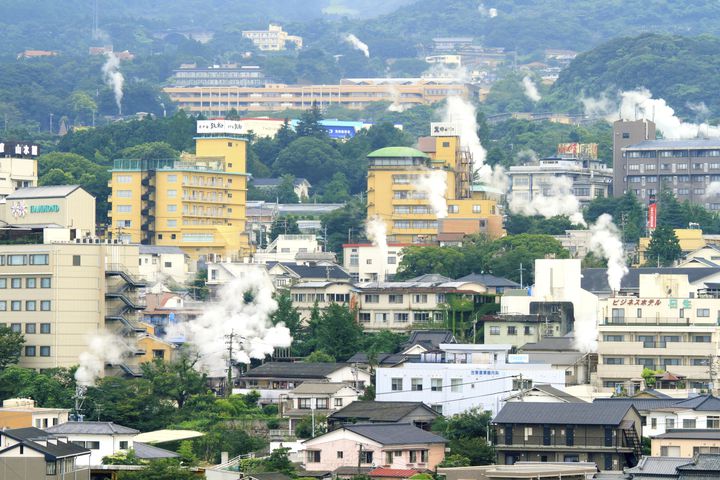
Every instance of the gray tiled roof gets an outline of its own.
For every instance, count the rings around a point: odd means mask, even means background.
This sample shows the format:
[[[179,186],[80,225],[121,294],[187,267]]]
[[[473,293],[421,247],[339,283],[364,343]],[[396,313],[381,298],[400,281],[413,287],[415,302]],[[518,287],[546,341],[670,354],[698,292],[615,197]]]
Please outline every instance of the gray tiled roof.
[[[562,351],[566,352],[573,351],[579,351],[574,344],[574,336],[563,336],[561,337],[543,337],[540,341],[536,342],[527,343],[520,348],[521,352],[542,351]]]
[[[679,457],[664,457],[644,456],[635,467],[627,469],[626,473],[638,474],[638,478],[644,478],[649,475],[676,475],[676,467],[683,465],[687,465],[692,459]]]
[[[644,267],[640,268],[631,268],[621,281],[621,290],[639,290],[639,278],[641,274],[664,274],[687,275],[690,283],[694,283],[708,276],[720,273],[720,268],[705,268],[681,267],[677,268],[671,267],[653,268]],[[599,268],[582,269],[581,287],[586,290],[592,293],[610,293],[611,291],[607,279],[607,269]]]
[[[180,455],[174,452],[140,442],[133,442],[133,449],[137,457],[143,459],[178,458]]]
[[[633,405],[610,402],[600,403],[561,403],[539,402],[530,405],[522,402],[509,402],[502,408],[492,422],[500,424],[561,424],[584,425],[619,425]]]
[[[649,411],[657,409],[670,407],[680,399],[672,398],[635,398],[623,397],[621,398],[597,398],[593,400],[593,404],[601,404],[606,403],[619,404],[632,405],[639,411]]]
[[[533,386],[533,390],[534,389],[562,399],[568,403],[588,403],[583,400],[564,391],[554,387],[548,384],[538,384]]]
[[[714,411],[712,412],[720,411],[720,399],[711,395],[701,395],[699,396],[677,401],[671,406],[674,408],[680,408],[691,409],[697,411]]]
[[[423,444],[438,443],[446,443],[446,440],[441,436],[428,432],[408,423],[373,423],[369,424],[362,424],[346,425],[342,428],[375,441],[383,445]]]
[[[400,353],[395,354],[383,353],[378,353],[374,360],[377,365],[396,365],[408,359],[409,355],[405,355]],[[369,362],[367,353],[363,352],[358,352],[348,359],[346,363],[355,363],[366,364]]]
[[[139,430],[115,424],[112,422],[99,422],[84,421],[80,422],[69,422],[53,426],[46,429],[48,433],[67,435],[70,434],[109,435],[122,434],[138,434]]]
[[[297,378],[324,378],[328,375],[348,365],[344,363],[297,362],[267,362],[244,373],[241,377],[259,377],[286,378],[290,379]]]
[[[641,149],[646,150],[683,149],[720,149],[720,139],[716,138],[711,138],[703,139],[670,139],[648,140],[622,148],[622,150],[637,150]]]
[[[520,288],[520,284],[508,279],[502,277],[498,277],[488,274],[477,274],[473,273],[457,279],[458,282],[469,282],[478,283],[490,287],[497,287]]]
[[[40,198],[65,197],[81,187],[78,185],[57,185],[55,186],[45,186],[21,188],[12,193],[6,197],[9,200],[19,199]]]
[[[328,395],[336,393],[342,389],[348,387],[348,385],[344,383],[332,383],[326,382],[320,383],[307,381],[309,382],[304,382],[293,390],[292,391],[293,394],[328,394]]]
[[[713,478],[717,479],[719,477],[718,472],[720,472],[720,454],[698,454],[694,461],[686,465],[678,467],[678,471],[680,474],[680,479],[686,478],[699,479],[700,477],[694,475],[685,477],[682,474],[683,471],[701,471],[714,472],[716,476],[710,477],[701,477],[704,478]]]
[[[29,448],[45,455],[46,460],[54,460],[60,458],[70,457],[89,454],[90,450],[55,438],[55,436],[37,428],[28,428],[12,429],[0,431],[0,435],[6,435]],[[54,442],[43,445],[37,441],[50,439],[54,439]],[[14,445],[0,451],[0,452],[13,449]]]
[[[321,265],[298,265],[294,263],[282,262],[282,266],[292,271],[301,279],[313,278],[314,279],[346,280],[350,279],[350,274],[338,265],[331,265],[327,266]],[[269,269],[277,263],[268,262]]]
[[[406,280],[409,282],[420,282],[441,283],[453,281],[453,279],[439,274],[425,274]]]
[[[456,343],[456,340],[453,334],[448,330],[414,330],[407,341],[403,345],[400,349],[405,350],[410,347],[419,344],[427,348],[434,349],[438,349],[440,344],[452,343]]]
[[[668,439],[692,439],[715,440],[720,440],[720,429],[668,429],[665,433],[654,436],[653,438]]]
[[[398,422],[418,408],[422,408],[435,416],[439,416],[435,411],[428,407],[422,402],[402,402],[380,401],[354,401],[343,408],[332,413],[330,417],[334,419],[356,419],[361,421],[378,422]]]

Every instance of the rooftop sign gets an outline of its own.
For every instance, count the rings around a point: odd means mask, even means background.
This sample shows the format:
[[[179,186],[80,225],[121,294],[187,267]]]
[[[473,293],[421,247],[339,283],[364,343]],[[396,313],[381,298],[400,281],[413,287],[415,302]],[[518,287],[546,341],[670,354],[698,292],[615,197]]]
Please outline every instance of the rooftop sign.
[[[241,121],[235,120],[225,120],[222,119],[218,120],[201,120],[197,121],[197,134],[241,134],[245,132]]]
[[[460,136],[460,126],[454,123],[442,122],[432,122],[431,125],[431,136]]]

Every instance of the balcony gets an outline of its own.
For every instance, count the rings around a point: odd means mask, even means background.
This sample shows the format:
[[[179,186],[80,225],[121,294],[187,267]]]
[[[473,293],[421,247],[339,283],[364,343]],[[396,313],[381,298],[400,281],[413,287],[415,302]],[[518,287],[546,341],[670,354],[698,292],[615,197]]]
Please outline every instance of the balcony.
[[[669,342],[657,341],[635,342],[631,341],[619,342],[612,342],[600,341],[598,347],[598,354],[604,355],[617,356],[629,355],[636,356],[686,356],[690,355],[695,356],[715,355],[715,347],[713,343],[709,342]]]
[[[720,323],[709,318],[695,319],[671,317],[638,317],[612,318],[604,317],[602,325],[637,326],[655,326],[679,326],[702,325],[717,325]]]

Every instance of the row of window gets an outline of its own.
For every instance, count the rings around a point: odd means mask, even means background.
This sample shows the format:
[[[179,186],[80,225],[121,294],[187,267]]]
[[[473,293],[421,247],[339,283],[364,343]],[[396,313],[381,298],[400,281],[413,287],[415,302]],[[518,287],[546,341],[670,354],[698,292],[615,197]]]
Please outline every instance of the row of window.
[[[37,333],[37,323],[25,323],[25,334],[33,334]],[[40,323],[39,333],[44,334],[51,334],[51,323]],[[22,324],[18,323],[12,323],[8,326],[13,332],[18,333],[23,333]],[[0,323],[0,327],[5,327],[8,325],[5,323]]]
[[[667,367],[668,366],[682,366],[684,362],[678,358],[663,358],[658,361],[653,358],[636,357],[633,364],[633,358],[615,357],[611,357],[605,356],[603,359],[603,364],[608,365],[626,365],[626,359],[627,361],[627,365],[638,365],[655,370],[657,370],[659,366]],[[698,358],[693,358],[689,359],[688,364],[690,366],[705,366],[709,365],[707,357],[702,357]]]
[[[38,265],[49,265],[49,254],[10,254],[8,255],[0,255],[0,266],[8,265],[9,266]]]
[[[408,199],[417,200],[422,200],[427,199],[427,193],[414,190],[400,190],[398,191],[393,191],[393,199],[397,199],[404,200]]]
[[[672,158],[695,157],[720,157],[720,150],[714,149],[710,149],[708,150],[667,150],[651,151],[647,150],[633,151],[626,151],[623,155],[627,158]],[[693,165],[703,165],[697,163]]]
[[[393,222],[393,227],[396,229],[437,229],[438,225],[436,220],[398,220]]]
[[[387,323],[391,318],[396,323],[406,323],[410,321],[410,312],[398,312],[394,313],[380,312],[370,313],[372,312],[359,312],[359,321],[362,323],[370,323],[374,317],[375,323]],[[443,312],[412,312],[412,319],[413,323],[426,323],[432,320],[436,322],[443,321]]]
[[[536,335],[536,326],[523,326],[523,335]],[[506,326],[507,335],[513,336],[518,335],[518,326]],[[501,335],[501,326],[489,326],[489,335]],[[552,336],[552,328],[548,328],[545,334],[551,336]]]
[[[10,282],[10,287],[14,289],[18,289],[23,288],[23,283],[22,278],[18,277],[9,278]],[[25,288],[37,288],[38,283],[37,278],[33,277],[27,277],[24,282]],[[40,288],[51,288],[52,281],[50,277],[40,277]],[[0,277],[0,289],[6,289],[8,286],[8,278],[4,278]]]
[[[39,304],[39,311],[51,311],[51,300],[43,300],[39,301],[33,300],[24,300],[25,306],[24,311],[38,311],[38,302]],[[9,301],[5,300],[0,300],[0,311],[8,311],[8,303],[10,307],[10,311],[23,311],[23,301],[19,300],[13,300]]]
[[[462,392],[462,388],[463,382],[462,378],[450,378],[450,392]],[[424,387],[424,383],[422,378],[411,378],[410,385],[410,391],[423,391]],[[443,379],[439,378],[430,378],[430,391],[442,391],[443,387]],[[391,391],[403,391],[403,378],[391,378]]]
[[[649,342],[659,344],[674,343],[686,341],[697,343],[710,343],[712,340],[712,334],[693,334],[689,335],[689,340],[685,340],[684,335],[660,335],[659,338],[654,335],[635,335],[633,341],[633,335],[628,334],[627,341],[631,341],[647,343]],[[622,342],[626,341],[625,335],[621,334],[607,334],[602,336],[605,342]]]
[[[350,294],[339,294],[307,293],[293,293],[292,298],[293,302],[311,303],[316,302],[322,302],[347,303],[350,301]]]
[[[413,295],[408,295],[413,303],[418,304],[423,304],[428,303],[428,294],[411,294]],[[387,297],[388,303],[393,304],[402,304],[405,300],[405,295],[401,294],[388,294]],[[376,304],[380,302],[380,294],[364,294],[364,303],[371,304]],[[437,303],[443,303],[447,300],[445,294],[435,294],[435,299]]]
[[[314,400],[315,406],[314,408],[319,409],[329,409],[329,398],[298,398],[298,409],[313,409],[313,400]],[[343,398],[334,398],[334,407],[343,407]]]
[[[38,347],[31,345],[26,345],[24,348],[24,355],[27,357],[33,357],[37,356],[38,351]],[[51,346],[39,346],[39,357],[51,357]]]

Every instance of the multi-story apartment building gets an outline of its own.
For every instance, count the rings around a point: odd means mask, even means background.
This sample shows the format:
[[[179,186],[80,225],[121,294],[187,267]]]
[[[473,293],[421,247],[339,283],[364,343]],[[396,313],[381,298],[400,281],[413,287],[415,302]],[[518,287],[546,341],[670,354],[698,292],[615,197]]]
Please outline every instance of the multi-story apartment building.
[[[511,166],[507,172],[511,182],[510,190],[513,198],[519,198],[526,201],[531,201],[535,196],[550,196],[551,183],[558,177],[564,177],[572,180],[572,192],[581,203],[587,203],[598,197],[607,197],[611,195],[613,174],[612,170],[596,159],[565,155],[559,155],[542,159],[536,164],[528,164],[516,166]]]
[[[25,339],[20,365],[27,368],[44,369],[77,365],[80,354],[85,351],[92,335],[111,330],[126,336],[129,357],[127,365],[133,364],[134,348],[134,334],[144,330],[137,322],[135,313],[145,307],[135,294],[135,290],[144,284],[136,279],[138,264],[138,246],[97,242],[93,239],[79,239],[70,243],[0,245],[0,324],[24,335]]]
[[[258,66],[239,66],[236,64],[213,65],[206,68],[198,68],[195,63],[187,65],[183,65],[178,69],[174,71],[174,75],[170,80],[171,85],[179,87],[263,87],[265,84],[265,77],[262,69]]]
[[[203,134],[196,138],[196,156],[179,159],[144,160],[136,159],[120,159],[114,161],[110,185],[112,189],[112,208],[109,214],[112,220],[112,233],[114,237],[135,243],[178,246],[194,260],[212,255],[216,258],[241,258],[251,253],[245,229],[247,181],[246,166],[246,139],[231,133],[229,127],[213,128],[210,121],[199,121],[198,126],[199,132],[210,130],[217,133]]]
[[[656,126],[654,122],[644,119],[639,120],[619,120],[613,123],[613,192],[614,196],[622,196],[628,189],[627,178],[628,172],[625,158],[623,154],[623,148],[646,141],[656,139]]]
[[[718,292],[709,288],[695,291],[688,280],[688,274],[669,274],[640,274],[638,295],[613,296],[599,300],[599,317],[597,383],[599,387],[612,391],[624,388],[632,388],[631,383],[637,383],[644,368],[669,372],[688,388],[710,389],[708,371],[713,360],[717,357],[720,338]]]
[[[302,37],[290,35],[282,29],[282,26],[278,25],[270,24],[267,30],[250,30],[242,31],[242,36],[251,40],[256,47],[263,51],[281,51],[286,49],[288,42],[294,44],[295,49],[300,49],[303,45],[303,41]]]
[[[36,157],[40,154],[38,145],[10,142],[0,142],[0,199],[5,198],[19,188],[32,187],[37,186],[38,177]]]
[[[355,282],[369,282],[376,281],[380,278],[391,279],[397,272],[398,267],[402,259],[402,248],[408,245],[392,243],[388,245],[387,259],[383,258],[385,254],[384,250],[378,246],[367,243],[351,243],[343,245],[343,266],[348,271]]]
[[[385,223],[389,242],[406,244],[456,242],[466,234],[482,233],[495,238],[503,236],[502,215],[497,203],[501,195],[492,188],[473,183],[473,160],[470,152],[460,149],[460,136],[438,136],[421,139],[420,146],[423,151],[407,147],[387,147],[371,152],[368,156],[369,165],[368,176],[368,219],[380,218]],[[424,176],[433,175],[437,172],[444,172],[446,176],[444,196],[447,204],[447,212],[445,217],[432,209],[427,190],[418,189],[418,184]]]
[[[392,102],[399,107],[407,108],[419,105],[427,105],[444,100],[450,96],[469,97],[469,90],[466,85],[452,80],[426,79],[416,78],[400,79],[371,78],[367,79],[346,79],[335,85],[300,85],[268,84],[263,87],[167,87],[163,89],[178,107],[192,113],[202,113],[209,116],[224,116],[231,110],[251,112],[280,111],[290,109],[309,109],[316,105],[321,108],[335,105],[352,109],[362,109],[377,102]]]

